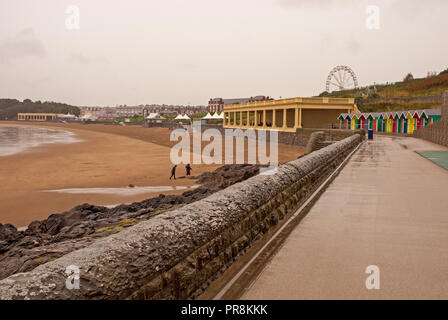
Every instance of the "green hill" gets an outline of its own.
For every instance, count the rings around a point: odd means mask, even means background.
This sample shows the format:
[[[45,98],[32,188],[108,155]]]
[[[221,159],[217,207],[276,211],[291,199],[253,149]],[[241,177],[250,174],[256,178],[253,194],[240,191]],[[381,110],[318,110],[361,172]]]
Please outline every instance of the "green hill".
[[[407,81],[403,81],[390,84],[373,85],[363,88],[349,90],[330,92],[332,93],[324,92],[318,96],[325,97],[356,98],[358,106],[362,112],[372,112],[395,111],[418,109],[440,109],[442,104],[441,94],[448,89],[448,69],[438,75],[425,78],[415,79],[408,77]]]
[[[0,120],[13,120],[17,119],[17,113],[56,113],[65,114],[70,113],[78,116],[80,113],[80,109],[77,107],[69,105],[63,103],[51,102],[32,101],[26,98],[22,103],[18,100],[14,99],[0,99]]]

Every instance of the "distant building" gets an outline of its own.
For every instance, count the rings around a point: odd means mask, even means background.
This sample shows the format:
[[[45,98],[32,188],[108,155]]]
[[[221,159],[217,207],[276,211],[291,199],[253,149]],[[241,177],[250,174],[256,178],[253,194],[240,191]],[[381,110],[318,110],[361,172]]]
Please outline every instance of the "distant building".
[[[173,116],[177,115],[177,112],[173,109],[163,109],[159,111],[159,114],[162,116]]]
[[[255,101],[241,104],[225,105],[223,111],[224,115],[223,128],[230,128],[251,129],[262,130],[273,130],[287,132],[295,132],[299,129],[304,128],[319,128],[326,129],[334,127],[336,118],[342,113],[360,113],[353,98],[337,98],[315,97],[311,98],[303,97],[264,101]]]
[[[116,114],[120,117],[128,117],[139,116],[143,116],[143,109],[146,107],[142,106],[120,106],[115,108],[116,112]]]
[[[46,113],[18,113],[17,120],[22,121],[55,121],[64,116],[64,114]]]
[[[98,119],[102,119],[107,117],[107,113],[106,108],[102,107],[81,107],[81,112],[80,117],[88,116],[97,118]]]
[[[256,97],[244,98],[225,99],[221,98],[213,98],[209,100],[208,107],[208,112],[212,113],[217,112],[222,112],[224,107],[224,105],[228,105],[241,104],[258,101],[269,100],[274,100],[268,96],[254,96]]]
[[[95,118],[99,120],[112,119],[114,119],[118,117],[118,116],[115,111],[115,108],[107,107],[80,107],[80,118]]]

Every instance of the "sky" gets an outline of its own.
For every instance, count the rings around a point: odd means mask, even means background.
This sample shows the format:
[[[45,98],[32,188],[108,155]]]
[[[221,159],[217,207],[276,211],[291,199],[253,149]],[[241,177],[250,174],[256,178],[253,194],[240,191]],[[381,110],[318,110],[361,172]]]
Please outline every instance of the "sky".
[[[410,71],[416,77],[425,77],[427,72],[440,71],[448,68],[448,1],[444,0],[221,0],[135,0],[121,1],[99,0],[0,0],[0,98],[9,98],[64,102],[79,106],[104,106],[150,104],[175,104],[206,105],[212,97],[235,98],[263,95],[279,98],[317,95],[324,91],[326,79],[331,69],[339,65],[349,65],[356,74],[361,85],[399,81]],[[366,8],[372,5],[378,8],[379,16]]]

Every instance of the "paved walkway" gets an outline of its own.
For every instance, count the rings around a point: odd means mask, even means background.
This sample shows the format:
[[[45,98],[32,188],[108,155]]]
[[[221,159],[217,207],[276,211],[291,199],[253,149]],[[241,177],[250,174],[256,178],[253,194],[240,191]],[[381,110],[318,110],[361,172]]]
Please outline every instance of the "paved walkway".
[[[242,299],[405,299],[448,298],[448,171],[419,155],[415,151],[448,150],[443,147],[416,138],[397,138],[376,136],[374,141],[366,142],[355,155],[285,242],[283,246],[268,264],[260,276],[244,295]],[[365,283],[368,276],[365,272],[368,265],[377,265],[380,270],[380,290],[367,290]]]

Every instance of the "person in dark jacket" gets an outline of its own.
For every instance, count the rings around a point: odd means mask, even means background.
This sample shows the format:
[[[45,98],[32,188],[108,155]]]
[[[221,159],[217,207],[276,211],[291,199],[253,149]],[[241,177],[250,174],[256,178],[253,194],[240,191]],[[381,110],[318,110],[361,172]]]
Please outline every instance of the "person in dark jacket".
[[[174,180],[176,180],[176,176],[175,176],[177,165],[174,165],[172,169],[171,168],[171,172],[170,181],[174,176]]]
[[[186,168],[186,175],[189,176],[191,175],[191,171],[192,169],[189,163],[188,165],[187,163]]]

